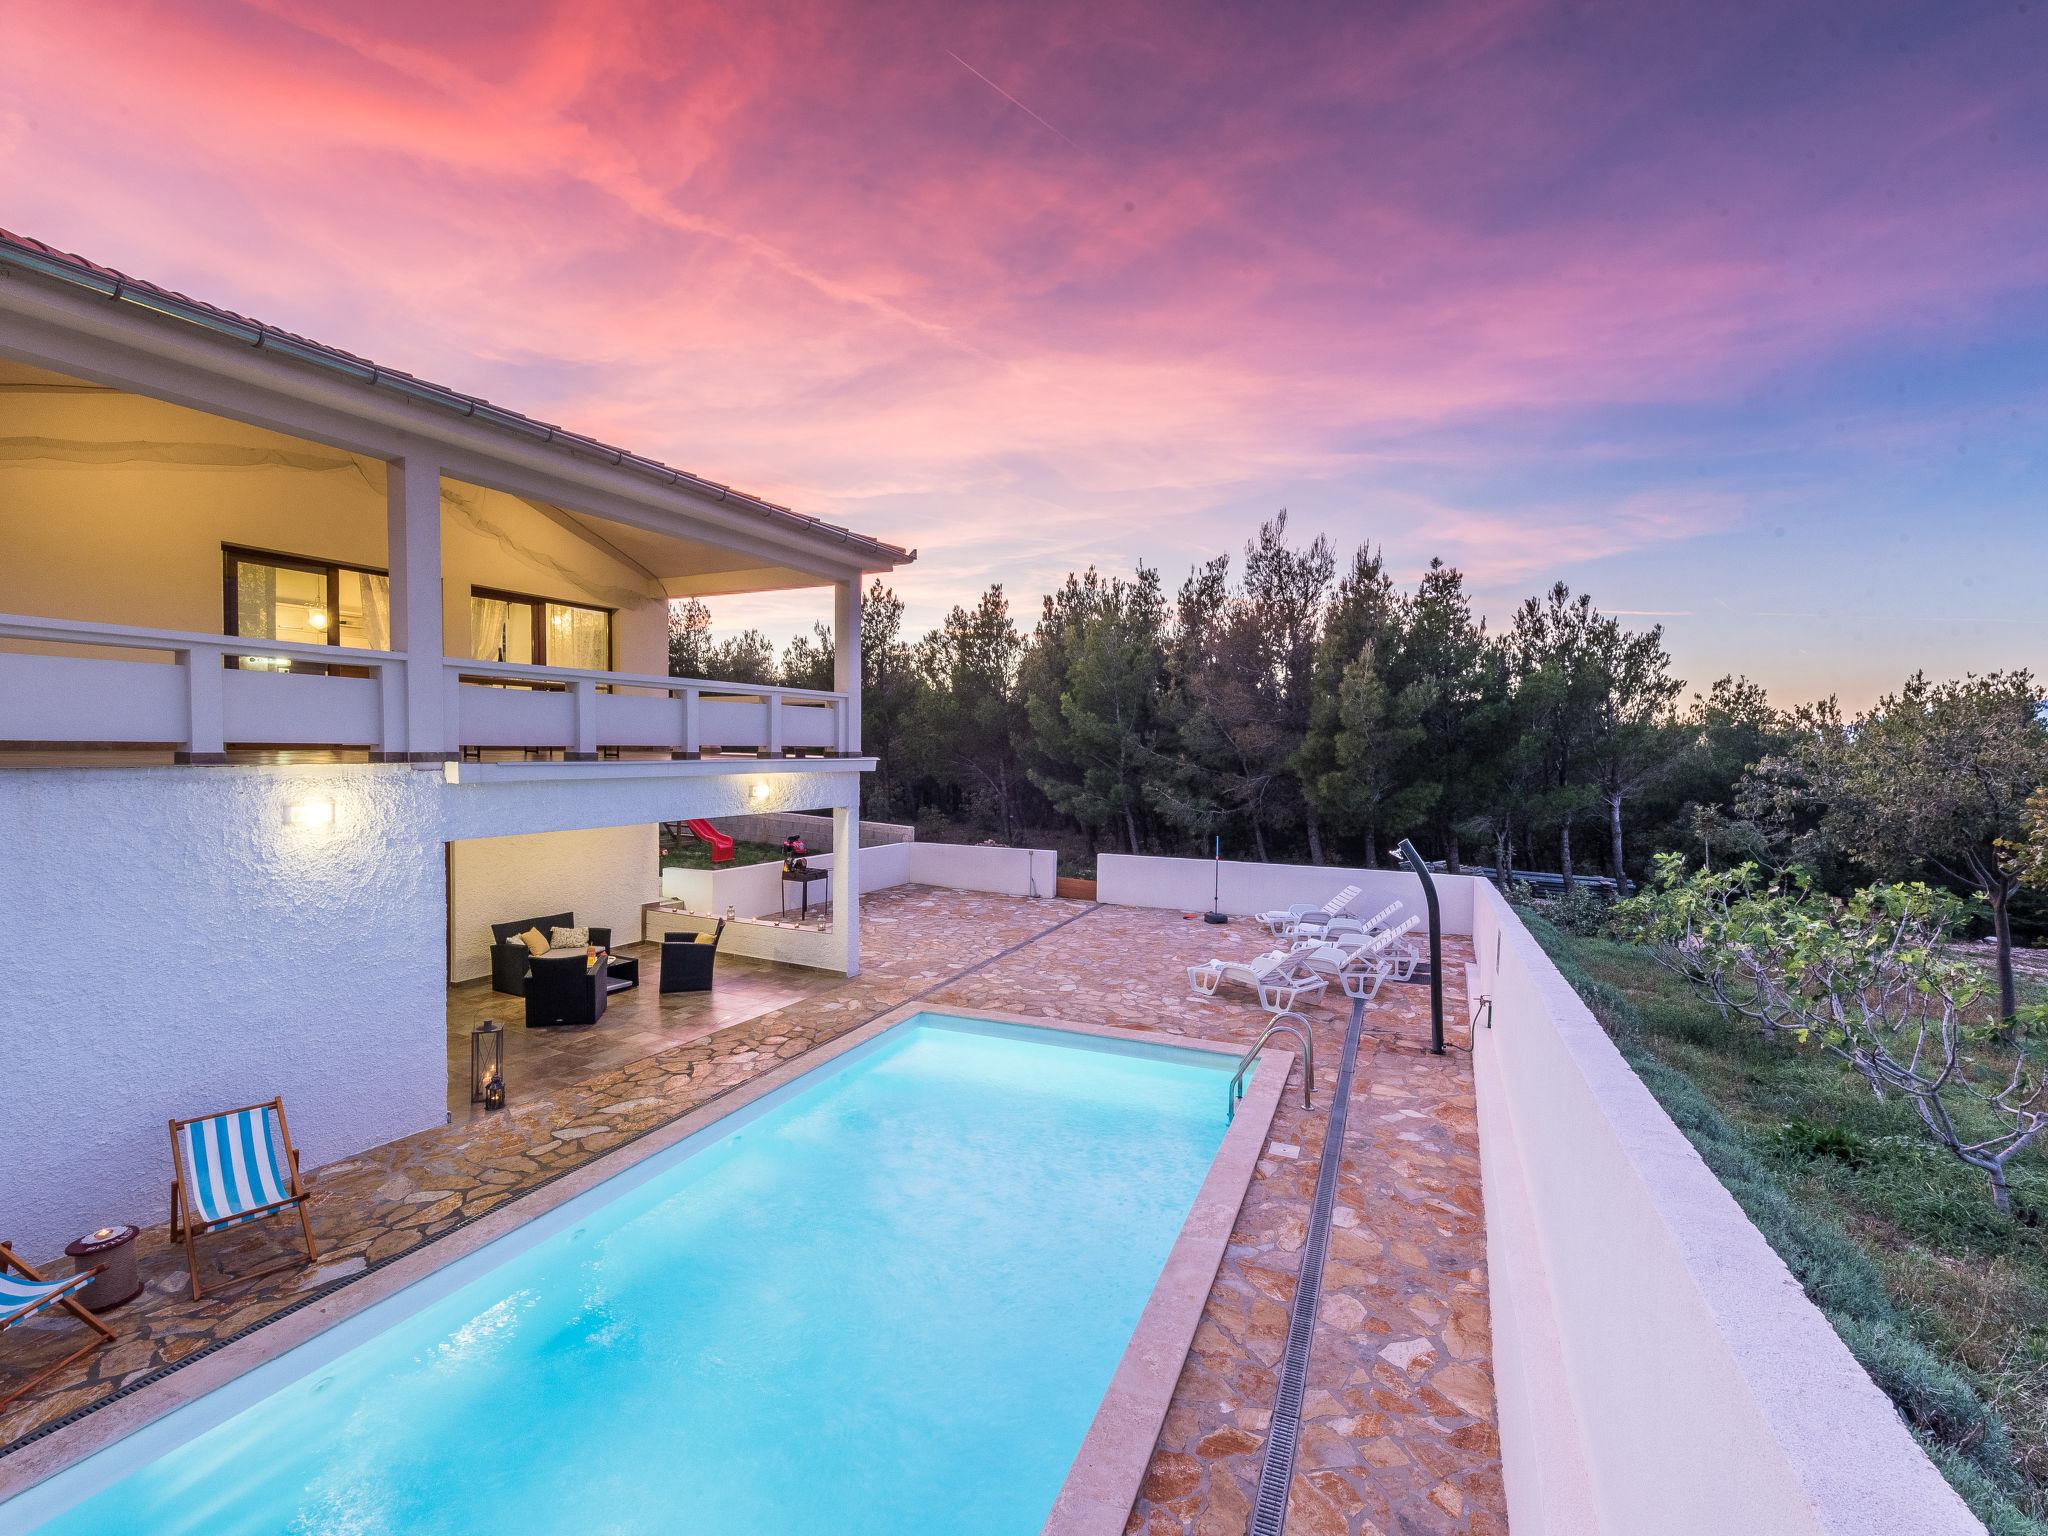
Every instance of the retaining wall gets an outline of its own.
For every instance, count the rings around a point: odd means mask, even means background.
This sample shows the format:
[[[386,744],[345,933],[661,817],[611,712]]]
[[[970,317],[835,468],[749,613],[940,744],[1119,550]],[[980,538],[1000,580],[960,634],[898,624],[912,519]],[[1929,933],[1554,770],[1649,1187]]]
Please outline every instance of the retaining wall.
[[[1475,995],[1492,998],[1492,1027],[1478,1027],[1474,1044],[1499,1418],[1511,1528],[1518,1536],[1721,1536],[1734,1532],[1794,1536],[1981,1536],[1983,1528],[1923,1454],[1892,1407],[1772,1249],[1657,1103],[1497,890],[1474,882]]]

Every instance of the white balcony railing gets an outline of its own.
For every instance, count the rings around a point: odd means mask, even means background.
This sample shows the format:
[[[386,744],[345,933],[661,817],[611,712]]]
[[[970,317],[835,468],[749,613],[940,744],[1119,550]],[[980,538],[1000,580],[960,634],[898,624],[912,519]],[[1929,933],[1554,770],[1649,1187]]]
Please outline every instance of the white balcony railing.
[[[695,756],[710,748],[749,751],[775,758],[799,749],[844,754],[851,750],[845,696],[837,693],[530,665],[447,659],[446,714],[464,748],[548,748],[587,758],[607,749],[656,750]]]
[[[611,749],[693,755],[719,749],[776,757],[798,750],[852,753],[849,702],[844,694],[643,675],[430,657],[444,684],[444,744],[406,742],[406,654],[0,615],[0,642],[117,652],[119,656],[0,649],[0,742],[43,745],[168,746],[189,759],[215,759],[231,748],[342,748],[392,755],[501,749],[561,752],[572,758],[593,758]],[[230,667],[229,658],[268,658],[346,670],[347,676]]]
[[[0,640],[109,649],[130,653],[126,658],[0,651],[0,741],[43,744],[168,745],[199,760],[218,756],[231,744],[255,747],[326,746],[380,751],[403,736],[403,657],[393,653],[0,615]],[[225,662],[234,657],[270,658],[345,667],[367,675],[339,676],[230,668]],[[150,659],[168,659],[172,665],[150,665]]]

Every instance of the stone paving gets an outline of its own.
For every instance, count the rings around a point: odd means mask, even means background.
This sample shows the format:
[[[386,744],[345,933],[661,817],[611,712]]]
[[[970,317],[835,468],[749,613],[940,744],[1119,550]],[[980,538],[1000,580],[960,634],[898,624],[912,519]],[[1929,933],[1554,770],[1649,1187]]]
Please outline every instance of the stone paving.
[[[1319,1536],[1416,1536],[1425,1532],[1496,1536],[1506,1530],[1494,1414],[1477,1132],[1463,984],[1468,942],[1446,941],[1447,1055],[1428,1055],[1428,987],[1387,984],[1369,1009],[1356,1072],[1288,1522],[1289,1531]],[[1340,998],[1308,1008],[1319,1063],[1313,1110],[1301,1108],[1299,1070],[1278,1113],[1183,1372],[1128,1531],[1233,1536],[1247,1526],[1348,1014]],[[1190,998],[1184,967],[1215,955],[1249,956],[1271,945],[1262,929],[1241,920],[1219,929],[1154,910],[1107,907],[945,990],[948,1003],[1249,1043],[1266,1018],[1249,993],[1227,989],[1215,1000]]]
[[[637,960],[642,984],[610,995],[603,1019],[595,1027],[525,1029],[523,999],[494,991],[487,977],[449,987],[447,1013],[448,1108],[456,1122],[485,1118],[485,1111],[470,1102],[471,1030],[488,1018],[502,1024],[506,1076],[522,1101],[566,1091],[605,1070],[626,1066],[840,986],[843,979],[834,974],[721,952],[717,960],[717,985],[712,991],[663,994],[659,989],[660,946],[651,942],[620,945],[617,954]]]
[[[0,1415],[0,1456],[21,1438],[430,1240],[923,993],[928,1003],[1248,1042],[1265,1018],[1248,993],[1191,999],[1183,968],[1213,954],[1255,954],[1265,935],[1241,920],[1217,929],[1159,912],[901,886],[863,903],[863,973],[777,1009],[470,1124],[436,1128],[312,1174],[321,1263],[190,1298],[181,1257],[158,1227],[140,1238],[145,1296],[108,1316],[121,1339]],[[1451,1052],[1427,1055],[1428,988],[1388,985],[1369,1011],[1340,1168],[1338,1204],[1311,1369],[1288,1529],[1316,1536],[1498,1535],[1506,1529],[1494,1419],[1476,1130],[1458,940],[1445,965]],[[1301,1108],[1299,1067],[1247,1194],[1127,1531],[1234,1536],[1246,1527],[1347,1017],[1338,999],[1311,1008],[1319,1067],[1314,1109]],[[24,1373],[62,1349],[71,1329],[12,1329],[0,1371]],[[277,1252],[276,1237],[258,1232],[221,1236],[205,1249],[214,1264],[257,1266]]]

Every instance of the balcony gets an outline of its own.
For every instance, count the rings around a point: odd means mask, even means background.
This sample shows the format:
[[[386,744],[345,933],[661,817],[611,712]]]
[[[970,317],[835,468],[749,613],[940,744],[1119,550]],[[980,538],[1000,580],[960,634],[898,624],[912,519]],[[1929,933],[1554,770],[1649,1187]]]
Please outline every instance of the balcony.
[[[453,722],[453,745],[463,752],[495,749],[561,751],[569,761],[589,761],[609,752],[660,752],[687,759],[734,751],[772,758],[814,752],[841,757],[855,755],[845,694],[775,687],[754,687],[698,680],[449,659],[444,664],[448,720]]]
[[[842,693],[404,654],[0,614],[0,736],[0,746],[50,751],[105,748],[169,752],[182,762],[220,762],[236,752],[317,751],[367,755],[372,761],[443,760],[492,753],[551,756],[574,762],[623,755],[692,759],[738,753],[754,759],[816,754],[849,758],[859,751],[849,697]],[[428,668],[443,689],[438,738],[413,740],[408,718],[409,668]],[[320,673],[246,668],[233,664],[245,658],[320,666]]]

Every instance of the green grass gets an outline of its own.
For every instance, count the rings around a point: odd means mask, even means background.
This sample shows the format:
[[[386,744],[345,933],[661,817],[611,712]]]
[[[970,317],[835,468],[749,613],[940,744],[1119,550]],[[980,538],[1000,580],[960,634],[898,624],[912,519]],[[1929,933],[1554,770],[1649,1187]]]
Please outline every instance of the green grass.
[[[662,849],[661,867],[700,870],[713,869],[711,845],[686,836],[675,845]],[[781,861],[782,855],[781,844],[736,840],[732,864],[715,867],[736,867],[742,865]]]
[[[1879,1102],[1846,1066],[1813,1050],[1764,1043],[1720,1016],[1707,997],[1634,945],[1567,935],[1539,917],[1528,917],[1532,931],[1609,1031],[1651,1091],[1760,1229],[1873,1378],[1886,1390],[1944,1473],[1995,1536],[2048,1536],[2048,1159],[2032,1148],[2012,1165],[2013,1217],[1994,1209],[1984,1179],[1926,1140],[1909,1105]]]

